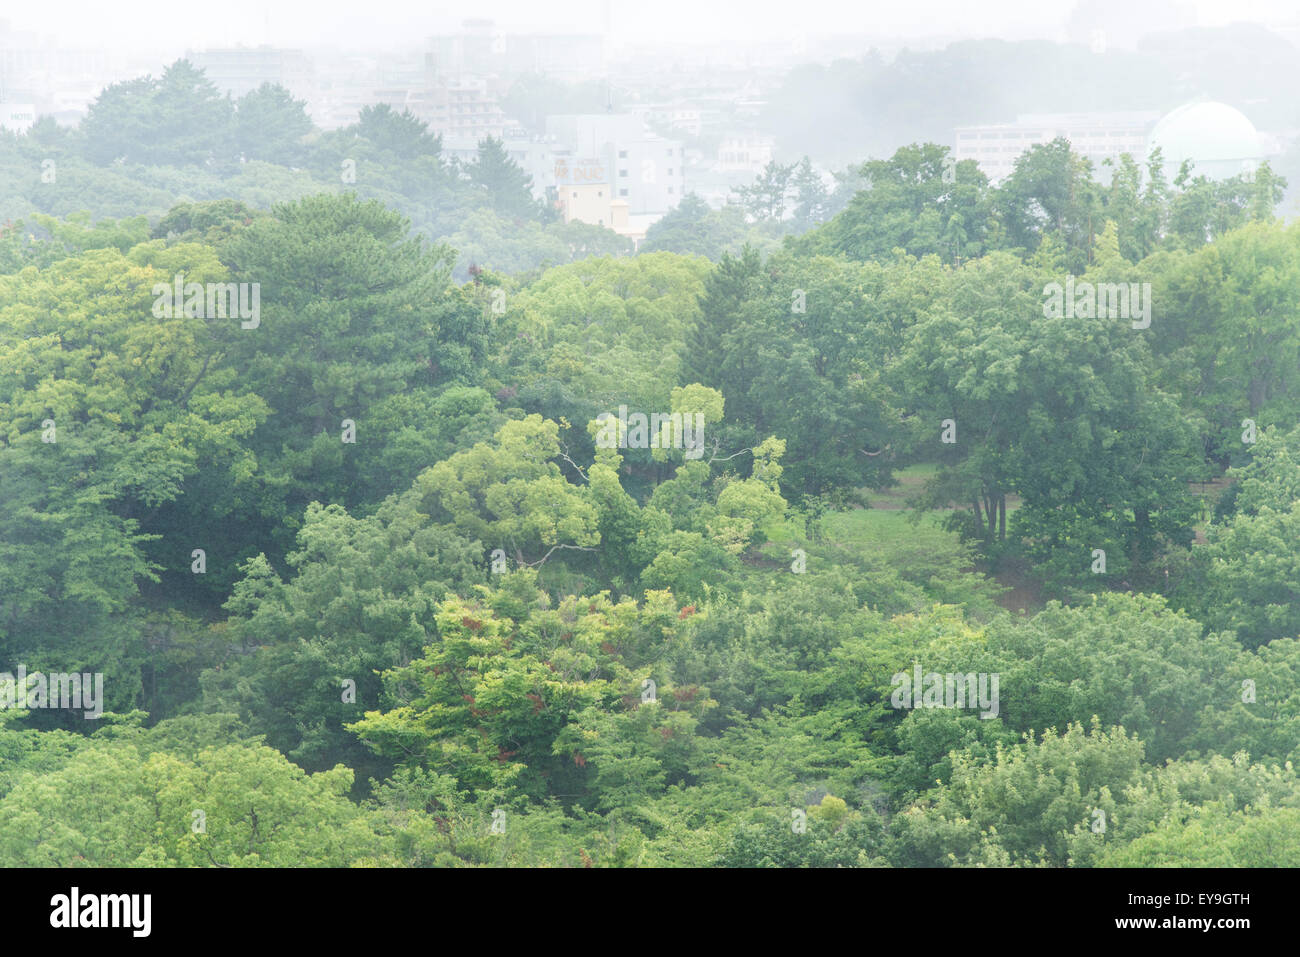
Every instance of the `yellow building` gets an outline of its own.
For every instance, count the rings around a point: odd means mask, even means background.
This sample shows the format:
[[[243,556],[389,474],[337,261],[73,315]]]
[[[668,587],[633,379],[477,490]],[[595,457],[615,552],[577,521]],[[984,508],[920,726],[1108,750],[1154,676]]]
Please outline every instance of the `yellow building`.
[[[659,217],[629,216],[630,206],[627,200],[615,197],[605,165],[597,160],[581,160],[570,162],[567,157],[560,156],[556,161],[555,169],[557,202],[566,224],[576,221],[607,228],[639,245],[645,237],[648,219],[652,221]]]
[[[607,172],[603,163],[595,159],[574,160],[571,164],[565,156],[556,159],[555,174],[558,203],[561,209],[565,223],[576,221],[610,228],[612,222],[611,209],[612,193]]]
[[[559,199],[565,224],[576,221],[608,227],[612,224],[609,190],[608,184],[572,184],[558,187]]]
[[[619,235],[632,240],[636,248],[644,239],[647,231],[644,223],[629,220],[629,205],[626,200],[617,199],[611,202],[611,213],[610,228]],[[643,220],[647,217],[638,217],[638,220]]]

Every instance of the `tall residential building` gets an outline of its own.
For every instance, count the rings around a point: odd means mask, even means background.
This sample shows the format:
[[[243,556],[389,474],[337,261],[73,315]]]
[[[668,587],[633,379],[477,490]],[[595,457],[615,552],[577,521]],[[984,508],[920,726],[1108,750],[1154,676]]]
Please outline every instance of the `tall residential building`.
[[[419,102],[411,105],[412,112],[429,125],[431,132],[446,136],[483,138],[489,136],[501,138],[508,123],[507,119],[499,104],[499,96],[494,84],[489,78],[462,76],[457,78],[436,78],[423,90]]]
[[[314,69],[311,61],[302,50],[276,48],[264,45],[256,47],[237,47],[186,51],[186,57],[194,66],[202,69],[210,81],[220,90],[237,99],[267,83],[282,85],[298,98],[311,99],[314,94]]]

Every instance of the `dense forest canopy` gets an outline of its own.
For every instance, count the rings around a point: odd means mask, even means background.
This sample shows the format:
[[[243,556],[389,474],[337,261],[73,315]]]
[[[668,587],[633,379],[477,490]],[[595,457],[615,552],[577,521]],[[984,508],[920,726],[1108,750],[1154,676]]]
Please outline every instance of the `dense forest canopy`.
[[[1276,218],[1286,181],[1268,167],[1227,180],[1162,175],[1160,157],[1127,157],[1103,180],[1063,139],[1030,149],[1000,185],[928,141],[848,166],[830,191],[804,163],[775,163],[723,211],[690,196],[638,248],[602,227],[562,223],[494,140],[475,163],[451,161],[419,119],[379,106],[342,131],[320,132],[283,88],[266,86],[233,102],[182,60],[160,76],[109,87],[75,130],[43,123],[0,140],[0,663],[40,675],[40,700],[0,677],[0,865],[1300,866],[1300,228]],[[47,705],[60,675],[102,675],[101,715]]]

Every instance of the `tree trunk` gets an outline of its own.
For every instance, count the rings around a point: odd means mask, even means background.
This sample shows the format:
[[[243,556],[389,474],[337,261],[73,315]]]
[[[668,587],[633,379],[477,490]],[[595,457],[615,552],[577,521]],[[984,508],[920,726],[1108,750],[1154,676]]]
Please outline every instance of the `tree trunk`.
[[[1254,417],[1265,402],[1266,380],[1264,376],[1256,376],[1251,379],[1248,388],[1248,398],[1251,416]]]

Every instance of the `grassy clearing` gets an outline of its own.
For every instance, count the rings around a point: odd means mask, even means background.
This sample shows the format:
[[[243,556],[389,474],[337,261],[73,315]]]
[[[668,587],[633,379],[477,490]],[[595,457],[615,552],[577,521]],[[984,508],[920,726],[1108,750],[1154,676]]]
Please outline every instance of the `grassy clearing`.
[[[980,593],[975,557],[955,533],[942,526],[948,512],[941,510],[918,515],[906,504],[937,471],[936,464],[916,464],[896,472],[900,484],[885,491],[864,492],[871,506],[826,514],[822,521],[823,543],[809,544],[802,522],[795,518],[773,522],[764,528],[768,542],[758,563],[770,568],[788,565],[793,547],[806,549],[809,569],[816,569],[820,554],[845,551],[878,561],[924,588],[936,600],[956,600],[962,589],[943,588],[942,581],[958,575]],[[1027,569],[1009,568],[990,578],[1007,592],[991,600],[1013,612],[1034,613],[1044,605],[1038,583]],[[1008,512],[1018,507],[1019,502],[1009,497]]]
[[[897,470],[894,474],[898,484],[885,490],[863,489],[859,490],[871,509],[886,510],[910,510],[909,501],[921,492],[925,484],[938,473],[939,467],[936,463],[919,463]],[[1010,493],[1007,497],[1007,512],[1011,513],[1020,507],[1020,497]],[[954,509],[969,509],[969,503],[953,503],[950,507]]]

